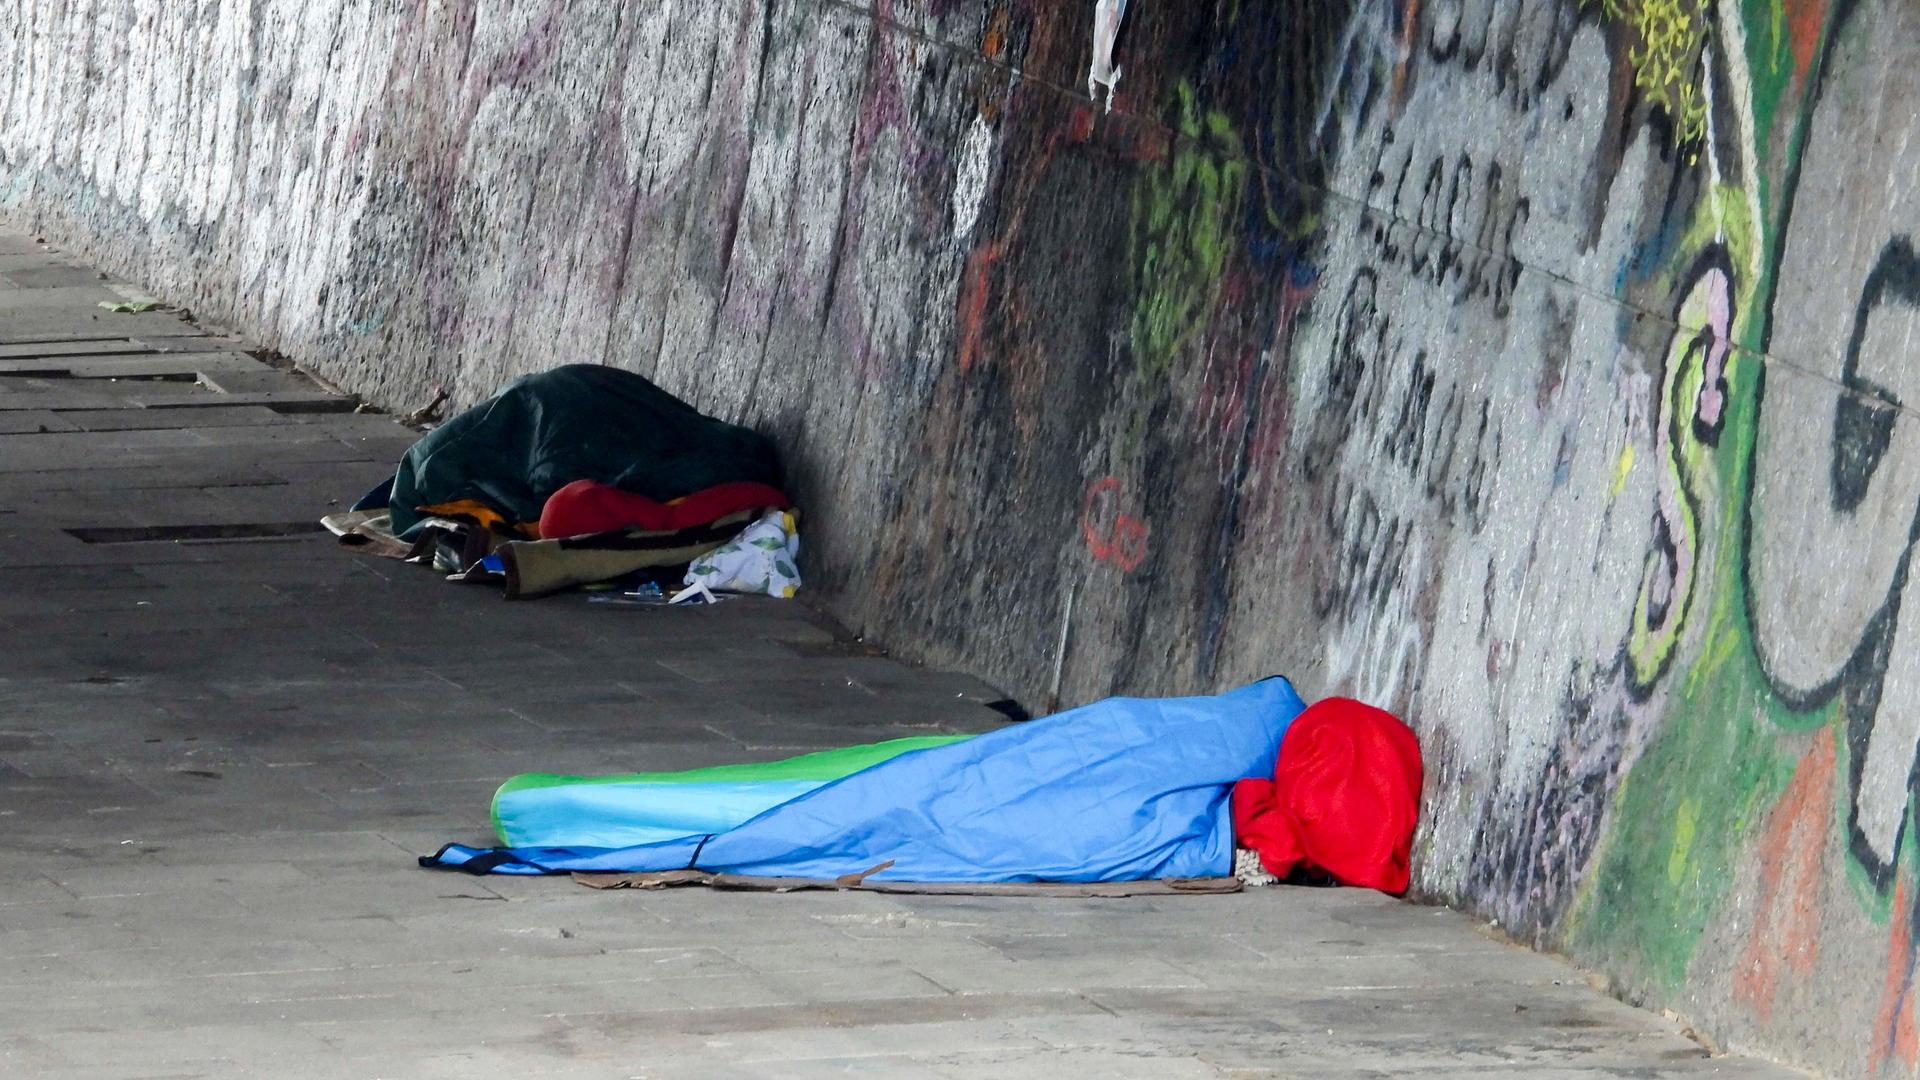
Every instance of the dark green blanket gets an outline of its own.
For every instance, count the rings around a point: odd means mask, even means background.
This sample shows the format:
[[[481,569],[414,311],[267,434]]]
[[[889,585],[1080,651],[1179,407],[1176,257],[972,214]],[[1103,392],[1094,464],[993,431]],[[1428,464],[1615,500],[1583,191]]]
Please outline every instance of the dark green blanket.
[[[513,381],[490,398],[426,435],[404,454],[389,497],[393,531],[406,539],[424,518],[419,508],[477,500],[515,524],[537,522],[547,497],[574,480],[594,480],[664,502],[725,482],[750,481],[780,485],[776,454],[769,440],[753,431],[705,416],[636,373],[605,366],[575,363]]]

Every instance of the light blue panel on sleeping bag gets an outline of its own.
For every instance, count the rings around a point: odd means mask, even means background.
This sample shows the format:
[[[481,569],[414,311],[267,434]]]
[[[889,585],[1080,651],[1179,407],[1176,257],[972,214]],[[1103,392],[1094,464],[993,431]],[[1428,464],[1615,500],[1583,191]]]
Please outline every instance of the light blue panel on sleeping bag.
[[[575,784],[507,794],[496,800],[495,818],[498,831],[507,842],[537,846],[563,842],[570,846],[622,848],[723,832],[831,782],[824,780],[750,780],[665,784],[653,782]]]

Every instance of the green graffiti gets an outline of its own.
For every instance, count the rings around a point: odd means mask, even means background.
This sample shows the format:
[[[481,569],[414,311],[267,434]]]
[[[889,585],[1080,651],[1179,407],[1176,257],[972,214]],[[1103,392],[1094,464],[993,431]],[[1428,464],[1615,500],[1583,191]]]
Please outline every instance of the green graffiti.
[[[1681,885],[1692,868],[1691,857],[1693,841],[1696,837],[1700,805],[1697,798],[1686,798],[1681,801],[1676,812],[1673,841],[1667,864],[1667,879],[1670,884]]]
[[[1746,63],[1752,76],[1750,91],[1757,150],[1764,155],[1769,149],[1769,142],[1782,100],[1791,88],[1796,67],[1792,40],[1785,23],[1785,9],[1780,0],[1741,0],[1742,25],[1749,28],[1745,37]],[[1757,32],[1763,26],[1766,32]]]
[[[1215,300],[1234,239],[1231,226],[1244,196],[1247,178],[1240,142],[1228,118],[1219,111],[1200,115],[1192,88],[1183,82],[1177,89],[1178,137],[1167,161],[1145,169],[1132,201],[1130,249],[1136,304],[1129,333],[1136,358],[1147,375],[1163,374]]]
[[[1771,691],[1747,617],[1749,601],[1738,553],[1747,550],[1747,506],[1758,431],[1760,361],[1749,351],[1764,341],[1776,278],[1779,165],[1803,151],[1814,79],[1805,76],[1813,42],[1792,43],[1777,0],[1740,0],[1745,55],[1731,73],[1746,83],[1719,98],[1719,115],[1755,147],[1761,168],[1705,190],[1659,284],[1687,290],[1666,355],[1660,400],[1662,486],[1679,495],[1684,538],[1697,541],[1693,608],[1703,627],[1659,632],[1649,625],[1647,595],[1643,588],[1623,658],[1636,678],[1671,662],[1659,704],[1660,725],[1616,792],[1607,829],[1565,926],[1565,942],[1582,960],[1671,995],[1683,985],[1707,925],[1722,909],[1758,823],[1788,785],[1809,732],[1834,724],[1842,776],[1848,767],[1843,700],[1800,712]],[[1704,134],[1705,100],[1686,88],[1707,78],[1699,58],[1710,42],[1701,0],[1592,0],[1637,38],[1626,56],[1643,97],[1674,117],[1678,138]],[[1716,244],[1725,250],[1733,318],[1722,368],[1725,387],[1717,444],[1696,438],[1691,422],[1706,374],[1689,346],[1706,320],[1707,291],[1680,276]],[[1886,919],[1890,900],[1851,858],[1846,871],[1868,917]],[[1835,829],[1847,828],[1845,799],[1835,799]],[[1915,858],[1911,827],[1901,853],[1908,866]]]
[[[1753,265],[1755,246],[1758,242],[1749,202],[1741,190],[1733,185],[1722,184],[1709,189],[1704,196],[1706,211],[1697,215],[1681,240],[1680,250],[1688,252],[1703,251],[1717,243],[1725,248],[1737,277],[1740,269]],[[1745,310],[1747,297],[1742,297],[1738,308]]]
[[[1612,822],[1570,919],[1569,944],[1586,959],[1673,992],[1683,983],[1697,945],[1735,878],[1736,866],[1755,823],[1786,787],[1798,756],[1779,745],[1778,736],[1831,721],[1832,708],[1796,715],[1771,693],[1747,626],[1745,584],[1737,559],[1699,550],[1695,565],[1706,618],[1697,653],[1670,684],[1663,724],[1618,790]],[[1696,277],[1679,309],[1661,401],[1663,463],[1681,497],[1686,538],[1717,537],[1721,555],[1742,551],[1746,522],[1741,501],[1722,494],[1746,491],[1758,426],[1758,366],[1732,347],[1724,355],[1725,398],[1717,447],[1697,439],[1691,423],[1705,374],[1696,333],[1712,323],[1709,312],[1716,269]],[[1737,269],[1757,241],[1743,198],[1730,190],[1709,193],[1700,205],[1675,260],[1694,260],[1715,244],[1725,247],[1730,261],[1724,281],[1734,325],[1715,330],[1738,342],[1755,309],[1753,290]],[[1659,636],[1646,631],[1643,591],[1626,657],[1635,670],[1677,648],[1677,631]],[[1675,289],[1682,284],[1677,272],[1667,279]]]
[[[1618,790],[1610,834],[1576,905],[1571,942],[1585,959],[1646,980],[1671,993],[1683,983],[1698,942],[1734,881],[1736,865],[1755,822],[1786,786],[1796,759],[1777,748],[1773,714],[1781,707],[1768,691],[1753,650],[1745,647],[1737,616],[1723,619],[1739,590],[1734,560],[1725,560],[1715,590],[1721,602],[1710,625],[1706,654],[1712,661],[1697,664],[1669,704],[1666,722]]]

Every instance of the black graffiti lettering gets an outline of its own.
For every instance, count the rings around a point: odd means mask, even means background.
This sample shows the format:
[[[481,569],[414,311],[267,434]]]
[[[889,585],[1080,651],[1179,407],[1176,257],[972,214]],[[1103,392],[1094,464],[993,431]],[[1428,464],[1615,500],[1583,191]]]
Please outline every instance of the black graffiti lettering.
[[[1421,16],[1427,24],[1426,53],[1432,64],[1472,72],[1486,60],[1495,81],[1496,92],[1518,110],[1531,108],[1544,90],[1557,78],[1569,59],[1572,43],[1581,24],[1582,4],[1519,5],[1494,3],[1489,0],[1435,0],[1422,6]]]
[[[1429,56],[1437,63],[1455,65],[1464,70],[1470,71],[1477,67],[1484,52],[1492,5],[1486,0],[1441,0],[1429,7],[1425,14],[1431,27],[1428,46]]]
[[[1836,511],[1853,514],[1864,500],[1872,478],[1890,444],[1897,411],[1894,406],[1844,393],[1837,396],[1830,468],[1831,505]]]
[[[1383,128],[1377,147],[1371,175],[1370,190],[1384,184],[1385,177],[1383,170],[1387,155],[1396,143],[1395,131],[1390,124]]]
[[[1537,31],[1545,37],[1533,50],[1537,65],[1530,90],[1532,102],[1536,102],[1548,89],[1564,68],[1569,58],[1573,42],[1581,21],[1580,5],[1551,4],[1529,8],[1535,19],[1550,21],[1549,25]]]
[[[1916,259],[1910,238],[1903,236],[1887,241],[1868,276],[1856,306],[1854,322],[1840,376],[1848,392],[1837,396],[1830,468],[1831,504],[1837,512],[1852,513],[1859,507],[1891,441],[1894,423],[1902,404],[1896,394],[1859,373],[1860,355],[1872,314],[1890,302],[1920,309],[1920,259]]]
[[[1486,180],[1482,187],[1485,197],[1477,215],[1477,230],[1474,236],[1470,270],[1464,275],[1455,303],[1464,303],[1476,296],[1485,297],[1492,293],[1486,282],[1485,269],[1494,251],[1498,248],[1503,231],[1500,224],[1499,209],[1504,203],[1505,175],[1498,161],[1489,163]]]
[[[1436,64],[1445,64],[1454,60],[1460,49],[1462,33],[1462,16],[1460,0],[1438,0],[1427,5],[1424,14],[1427,20],[1429,29],[1427,44],[1428,56]]]
[[[1352,575],[1344,572],[1350,523],[1356,501],[1360,498],[1370,496],[1350,482],[1336,475],[1329,484],[1323,522],[1329,542],[1328,548],[1329,556],[1320,564],[1322,572],[1315,577],[1313,603],[1316,615],[1325,620],[1344,608],[1344,593]]]
[[[1510,8],[1503,4],[1501,13],[1507,17],[1506,23],[1497,30],[1497,43],[1492,46],[1493,58],[1490,69],[1494,73],[1496,94],[1504,97],[1515,92],[1520,83],[1514,45],[1515,28],[1514,21],[1518,16],[1517,5]]]
[[[1402,161],[1394,186],[1393,194],[1387,205],[1385,229],[1378,235],[1376,243],[1380,257],[1388,263],[1398,263],[1406,243],[1400,238],[1411,228],[1404,215],[1398,211],[1402,204],[1408,176],[1413,167],[1413,159],[1410,155]]]
[[[1480,168],[1470,155],[1463,153],[1451,160],[1435,156],[1422,165],[1413,157],[1403,158],[1396,169],[1376,169],[1368,184],[1373,192],[1384,192],[1393,176],[1386,207],[1374,217],[1370,233],[1378,263],[1402,267],[1413,279],[1439,287],[1451,287],[1453,303],[1488,302],[1497,318],[1507,318],[1521,266],[1513,251],[1531,211],[1527,199],[1511,197],[1504,171],[1496,160]]]
[[[1517,286],[1522,267],[1520,260],[1512,253],[1518,233],[1530,215],[1530,202],[1524,197],[1516,201],[1512,213],[1508,218],[1500,249],[1503,253],[1504,264],[1496,285],[1493,298],[1493,310],[1496,317],[1504,319],[1511,314],[1511,299]]]
[[[1467,224],[1462,219],[1462,201],[1471,201],[1474,175],[1473,161],[1463,153],[1455,166],[1442,226],[1446,238],[1433,278],[1435,285],[1442,284],[1449,270],[1458,272],[1457,254],[1459,249],[1457,237]]]
[[[1383,433],[1382,448],[1386,457],[1411,471],[1417,470],[1425,448],[1427,418],[1435,385],[1435,373],[1428,367],[1426,354],[1423,349],[1415,355],[1406,390],[1403,394],[1394,421]]]
[[[1365,266],[1350,280],[1329,355],[1325,389],[1310,417],[1303,468],[1325,491],[1319,514],[1327,556],[1314,564],[1313,606],[1320,617],[1342,625],[1380,616],[1407,591],[1408,552],[1415,549],[1417,533],[1438,518],[1478,532],[1485,528],[1489,509],[1489,478],[1499,443],[1490,402],[1449,379],[1427,351],[1394,332],[1391,320],[1377,307],[1377,272]],[[1365,454],[1351,461],[1361,471],[1346,472],[1337,467],[1343,453]],[[1418,655],[1400,658],[1418,671]],[[1405,492],[1383,503],[1383,491]]]
[[[1423,182],[1414,220],[1415,226],[1414,242],[1409,254],[1408,268],[1414,276],[1421,277],[1425,272],[1433,245],[1439,237],[1438,207],[1441,189],[1445,182],[1445,168],[1441,159],[1435,158],[1429,165]]]
[[[1463,396],[1457,386],[1450,386],[1437,424],[1433,425],[1435,433],[1433,447],[1428,456],[1425,474],[1425,495],[1440,507],[1443,517],[1452,519],[1457,503],[1456,496],[1447,483],[1458,447],[1460,422],[1465,408]]]
[[[1498,460],[1499,437],[1497,429],[1490,430],[1490,401],[1482,399],[1474,458],[1465,481],[1465,506],[1471,531],[1477,534],[1485,528],[1490,514],[1490,495],[1487,482],[1487,467],[1489,460]],[[1493,441],[1492,449],[1488,449],[1487,442],[1490,435]]]
[[[1405,554],[1413,529],[1413,523],[1403,517],[1397,517],[1389,523],[1384,541],[1373,554],[1373,568],[1366,593],[1367,607],[1376,611],[1400,587],[1405,563]]]
[[[1342,582],[1338,587],[1342,596],[1341,614],[1349,622],[1359,614],[1358,602],[1361,591],[1359,587],[1374,550],[1374,546],[1380,531],[1382,519],[1377,501],[1369,490],[1360,489],[1360,510],[1351,527],[1351,537],[1346,546],[1347,553]]]
[[[1333,343],[1323,405],[1317,410],[1302,457],[1302,472],[1308,480],[1318,479],[1328,471],[1353,426],[1369,366],[1368,357],[1380,353],[1385,331],[1384,320],[1379,317],[1375,304],[1377,277],[1369,268],[1362,268],[1349,284],[1342,306]]]
[[[1412,516],[1387,512],[1369,489],[1341,480],[1332,486],[1325,519],[1328,535],[1333,538],[1332,557],[1323,564],[1325,575],[1315,582],[1314,607],[1317,615],[1349,625],[1377,613],[1403,587],[1407,554],[1417,523]]]

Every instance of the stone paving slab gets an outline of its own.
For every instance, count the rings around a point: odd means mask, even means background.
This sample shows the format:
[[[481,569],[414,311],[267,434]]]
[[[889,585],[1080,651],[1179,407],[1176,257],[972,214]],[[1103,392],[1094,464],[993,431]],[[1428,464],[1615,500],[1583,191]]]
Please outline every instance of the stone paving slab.
[[[76,356],[91,358],[123,356],[157,355],[152,347],[138,343],[128,337],[109,337],[100,339],[0,344],[0,358],[9,362],[20,360],[43,360]]]
[[[195,325],[169,313],[151,312],[132,314],[111,313],[97,308],[78,307],[65,309],[8,311],[0,322],[0,344],[18,344],[110,340],[136,337],[153,338],[202,336],[204,332]]]
[[[514,605],[419,568],[348,555],[323,534],[194,541],[197,527],[310,523],[387,475],[412,434],[244,354],[246,345],[169,314],[109,315],[81,305],[97,292],[136,294],[24,235],[1,230],[0,422],[0,616],[11,631],[0,657],[0,1075],[31,1077],[974,1077],[1789,1076],[1766,1064],[1710,1055],[1668,1022],[1604,997],[1564,963],[1496,941],[1460,915],[1348,890],[1271,889],[1224,897],[1073,901],[818,894],[606,893],[558,879],[483,879],[417,870],[412,858],[450,839],[485,843],[491,791],[512,772],[685,768],[903,735],[994,729],[996,689],[966,675],[910,669],[856,643],[801,604],[761,599],[674,611],[594,605],[578,594]],[[204,385],[115,376],[199,377]]]
[[[59,356],[32,356],[0,358],[0,375],[12,376],[33,375],[38,377],[107,378],[196,377],[212,373],[274,375],[281,385],[312,389],[312,384],[292,372],[272,368],[245,354],[220,352],[172,353],[111,351],[97,354],[77,353]],[[228,392],[240,389],[222,384],[213,388]]]

